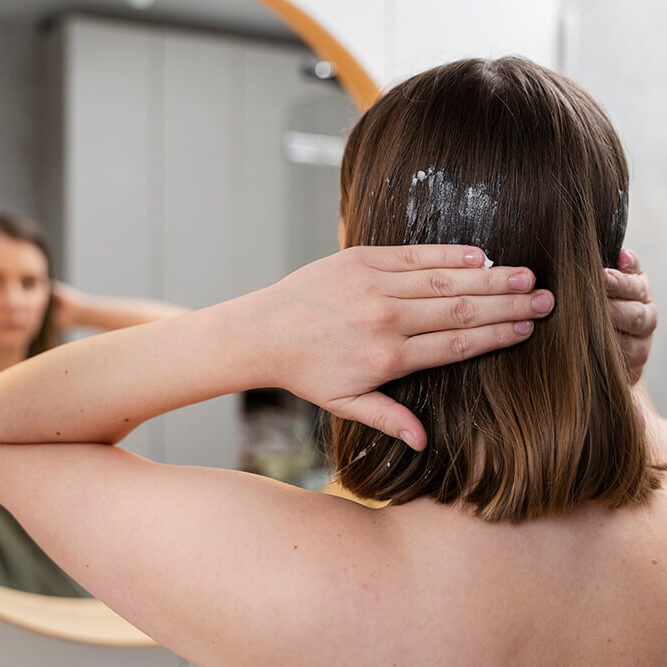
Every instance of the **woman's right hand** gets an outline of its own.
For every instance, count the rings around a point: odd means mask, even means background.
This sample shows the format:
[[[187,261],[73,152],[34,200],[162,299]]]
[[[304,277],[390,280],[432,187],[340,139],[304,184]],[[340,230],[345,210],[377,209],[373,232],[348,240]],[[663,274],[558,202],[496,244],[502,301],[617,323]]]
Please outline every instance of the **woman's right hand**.
[[[637,255],[631,250],[622,250],[619,257],[618,269],[605,269],[605,278],[607,290],[610,301],[612,321],[616,329],[631,384],[636,384],[640,378],[649,356],[652,342],[652,337],[657,325],[657,309],[652,300],[648,277],[642,272]]]
[[[418,370],[453,363],[526,340],[533,331],[532,319],[546,316],[553,308],[554,296],[546,290],[533,291],[535,279],[530,269],[510,267],[483,268],[485,256],[478,247],[447,245],[416,245],[404,246],[350,248],[303,267],[267,289],[263,303],[274,351],[271,356],[279,361],[273,381],[278,385],[340,417],[360,422],[403,440],[417,451],[426,447],[426,434],[419,420],[409,409],[376,390],[380,385]]]

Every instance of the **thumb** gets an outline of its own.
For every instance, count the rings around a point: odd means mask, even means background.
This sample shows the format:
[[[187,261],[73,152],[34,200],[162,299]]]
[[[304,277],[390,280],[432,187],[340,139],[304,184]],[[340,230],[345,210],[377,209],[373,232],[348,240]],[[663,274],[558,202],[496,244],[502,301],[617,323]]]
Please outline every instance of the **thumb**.
[[[378,391],[374,391],[349,399],[340,399],[332,412],[340,417],[359,422],[393,437],[403,440],[407,445],[417,451],[421,451],[426,448],[427,440],[426,433],[421,423],[413,413],[406,407]]]

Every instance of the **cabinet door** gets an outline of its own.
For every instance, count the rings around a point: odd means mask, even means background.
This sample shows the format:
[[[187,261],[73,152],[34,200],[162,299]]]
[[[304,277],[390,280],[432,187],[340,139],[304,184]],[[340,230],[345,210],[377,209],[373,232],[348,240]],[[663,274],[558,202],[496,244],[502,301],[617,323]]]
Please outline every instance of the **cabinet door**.
[[[310,55],[305,49],[181,34],[169,34],[164,46],[164,293],[166,298],[198,308],[269,285],[305,262],[336,249],[338,172],[330,167],[296,166],[285,157],[284,138],[289,129],[323,130],[300,122],[305,108],[319,111],[310,115],[342,117],[339,110],[343,94],[304,76],[300,67]],[[164,416],[166,462],[235,467],[243,434],[238,396],[228,396]],[[332,132],[340,132],[343,121]]]
[[[159,141],[159,84],[161,49],[160,38],[151,32],[126,26],[78,20],[66,25],[66,155],[66,241],[65,254],[67,278],[82,288],[91,292],[145,295],[159,291],[158,276],[155,271],[156,233],[160,223],[155,202],[156,149]]]
[[[338,143],[342,157],[343,133],[356,115],[346,95],[332,84],[304,76],[302,66],[314,56],[305,50],[249,45],[243,49],[243,103],[245,161],[243,185],[244,227],[246,233],[240,241],[250,269],[245,278],[244,290],[249,291],[275,281],[306,263],[336,251],[339,189],[339,171],[337,161],[323,162],[317,156],[319,142],[335,148]],[[313,159],[302,163],[296,160],[290,147],[294,140],[305,144]]]
[[[196,35],[169,33],[164,38],[163,196],[162,200],[164,227],[162,278],[165,298],[195,308],[207,306],[239,295],[240,278],[248,258],[239,251],[239,240],[245,232],[240,212],[243,148],[239,99],[240,79],[238,48],[218,38]],[[165,445],[164,460],[170,462],[235,468],[239,438],[238,396],[224,396],[205,403],[187,407],[162,417]]]
[[[160,273],[161,225],[158,194],[161,88],[161,39],[158,33],[117,23],[75,19],[64,25],[64,129],[63,156],[64,178],[63,219],[65,280],[91,294],[161,297]],[[130,435],[123,446],[149,458],[154,455],[154,426],[149,422]]]

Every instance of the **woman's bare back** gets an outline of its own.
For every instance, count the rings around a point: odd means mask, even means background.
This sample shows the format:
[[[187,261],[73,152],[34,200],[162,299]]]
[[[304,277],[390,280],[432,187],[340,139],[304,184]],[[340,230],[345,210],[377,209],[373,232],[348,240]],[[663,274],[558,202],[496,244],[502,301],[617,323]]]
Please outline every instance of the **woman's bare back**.
[[[89,591],[162,644],[199,665],[446,665],[666,665],[667,659],[667,490],[655,491],[648,506],[606,510],[589,504],[565,518],[536,520],[517,525],[487,523],[460,510],[424,499],[375,511],[344,499],[301,490],[263,478],[227,470],[159,464],[111,446],[58,444],[0,448],[0,487],[11,511],[56,561]]]
[[[426,499],[384,510],[387,519],[401,535],[402,565],[396,567],[401,586],[386,582],[396,599],[383,601],[384,616],[382,654],[376,664],[519,665],[588,665],[667,664],[667,491],[661,489],[654,494],[648,507],[607,510],[590,504],[566,518],[536,520],[519,525],[489,524],[453,508],[438,506]],[[358,663],[373,664],[373,656],[368,654]]]
[[[372,522],[376,537],[385,547],[372,543],[371,549],[383,554],[370,569],[365,562],[356,581],[364,595],[359,596],[340,645],[340,664],[417,665],[660,665],[667,664],[667,483],[651,494],[648,504],[609,510],[595,503],[584,504],[568,516],[527,521],[519,524],[488,523],[459,508],[441,505],[425,498],[376,511],[378,519]],[[333,603],[344,607],[347,590]],[[667,461],[667,443],[659,444],[663,459]]]

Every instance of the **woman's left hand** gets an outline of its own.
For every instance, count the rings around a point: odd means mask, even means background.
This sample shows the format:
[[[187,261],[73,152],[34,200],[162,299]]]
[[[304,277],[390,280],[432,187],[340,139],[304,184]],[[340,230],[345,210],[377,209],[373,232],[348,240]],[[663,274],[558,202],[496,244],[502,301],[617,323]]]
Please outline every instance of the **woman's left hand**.
[[[653,333],[657,325],[657,309],[652,300],[648,277],[642,271],[636,254],[629,250],[622,250],[619,259],[618,269],[605,269],[605,282],[610,300],[612,320],[616,328],[631,384],[635,384],[640,378],[651,348]]]

